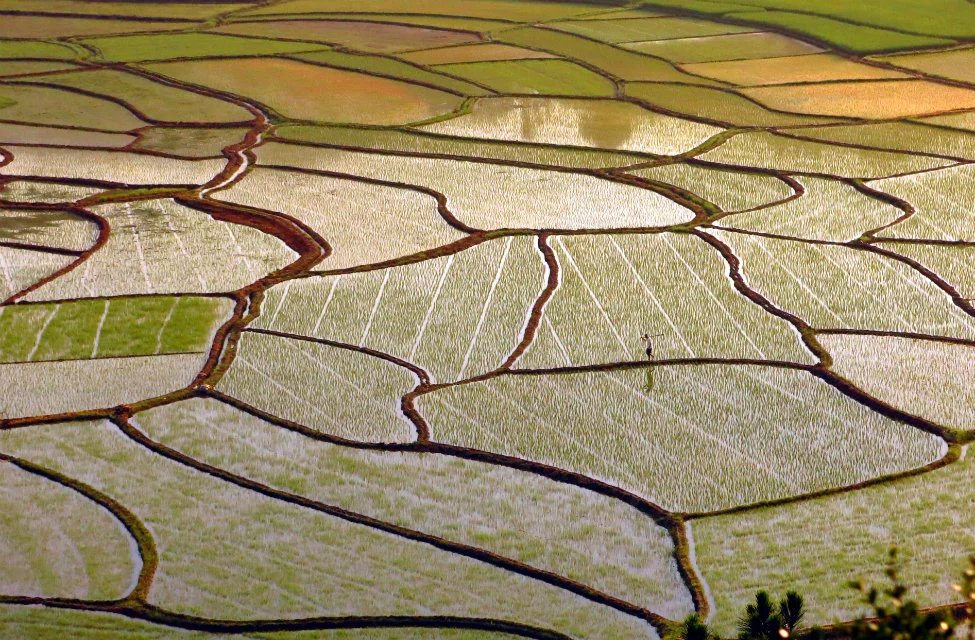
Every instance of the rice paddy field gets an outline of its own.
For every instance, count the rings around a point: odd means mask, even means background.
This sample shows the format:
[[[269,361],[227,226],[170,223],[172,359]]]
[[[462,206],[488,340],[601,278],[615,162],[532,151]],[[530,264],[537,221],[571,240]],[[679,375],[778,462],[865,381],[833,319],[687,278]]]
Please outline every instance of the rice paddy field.
[[[900,549],[903,579],[920,604],[940,611],[957,605],[951,585],[975,541],[975,203],[975,4],[967,0],[246,0],[234,1],[0,0],[0,640],[661,640],[694,612],[726,639],[758,589],[806,596],[806,624],[843,626],[866,611],[848,582],[881,577],[888,548]]]

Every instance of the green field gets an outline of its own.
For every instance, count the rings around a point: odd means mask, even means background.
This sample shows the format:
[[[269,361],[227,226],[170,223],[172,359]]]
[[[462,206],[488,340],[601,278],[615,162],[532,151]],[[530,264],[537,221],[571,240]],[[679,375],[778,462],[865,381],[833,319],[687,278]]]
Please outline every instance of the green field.
[[[218,299],[193,297],[148,297],[111,300],[82,300],[74,302],[41,304],[6,308],[0,318],[0,363],[86,359],[196,352],[202,352],[208,347],[217,323],[227,314],[226,302]]]
[[[247,38],[221,34],[190,34],[154,35],[142,35],[91,39],[86,41],[87,45],[95,48],[105,60],[123,62],[149,61],[170,59],[268,55],[312,50],[325,48],[313,44],[280,42]]]
[[[806,35],[844,49],[861,52],[872,52],[951,44],[956,38],[962,41],[975,37],[975,8],[963,0],[935,0],[923,3],[916,3],[909,0],[892,0],[884,3],[860,2],[856,0],[841,0],[828,3],[812,4],[798,0],[744,0],[729,3],[706,0],[652,0],[648,5],[682,9],[786,29],[797,34]]]

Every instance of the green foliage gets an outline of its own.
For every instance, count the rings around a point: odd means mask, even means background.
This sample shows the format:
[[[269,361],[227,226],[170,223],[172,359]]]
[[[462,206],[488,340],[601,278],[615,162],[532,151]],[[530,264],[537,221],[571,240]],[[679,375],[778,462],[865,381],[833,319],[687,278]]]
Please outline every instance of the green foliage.
[[[805,614],[803,599],[797,592],[791,591],[776,605],[766,591],[758,591],[755,596],[755,603],[747,605],[745,612],[739,620],[738,640],[781,640],[794,636]],[[719,640],[719,636],[711,631],[701,620],[697,613],[688,616],[681,624],[675,626],[665,635],[663,640]]]
[[[738,640],[783,640],[794,637],[810,640],[824,640],[828,638],[847,640],[946,640],[953,637],[961,622],[975,619],[975,555],[969,557],[969,568],[964,571],[961,581],[953,588],[963,596],[962,603],[954,614],[948,610],[923,610],[916,601],[906,598],[908,589],[900,577],[900,566],[896,549],[890,549],[885,572],[891,584],[883,589],[858,580],[849,585],[862,593],[864,602],[871,611],[871,615],[858,617],[847,627],[840,626],[828,632],[817,627],[800,631],[805,612],[803,599],[796,591],[791,591],[776,605],[766,591],[760,591],[755,594],[755,603],[747,605],[738,623]],[[714,640],[718,637],[703,624],[697,614],[693,614],[664,636],[664,640]],[[975,627],[969,624],[965,639],[975,640]]]
[[[884,573],[891,584],[883,588],[867,584],[863,580],[849,583],[851,587],[861,592],[864,602],[870,609],[869,616],[860,616],[847,627],[841,626],[829,632],[819,628],[798,632],[804,616],[803,598],[792,590],[775,606],[766,591],[756,593],[754,604],[749,604],[739,621],[738,640],[781,640],[792,637],[800,637],[806,640],[822,640],[826,638],[840,638],[844,640],[946,640],[953,637],[962,621],[971,621],[975,615],[975,555],[969,557],[969,566],[954,589],[963,596],[962,603],[954,612],[945,609],[925,610],[915,601],[907,598],[907,587],[900,578],[900,565],[896,549],[890,549]],[[707,640],[714,637],[694,614],[667,636],[664,640]],[[965,636],[969,640],[975,639],[975,629],[970,624]]]
[[[805,612],[803,599],[796,591],[789,591],[779,605],[779,613],[782,619],[784,628],[792,635],[800,625],[804,617]]]
[[[969,566],[964,572],[960,584],[953,585],[956,591],[962,595],[964,605],[961,609],[959,618],[967,621],[967,632],[964,636],[958,635],[969,640],[975,640],[975,606],[975,554],[968,557]]]
[[[908,589],[900,578],[899,571],[900,565],[895,548],[890,550],[885,573],[890,581],[890,586],[882,589],[867,584],[862,581],[851,583],[851,586],[861,591],[865,601],[875,614],[871,618],[861,617],[854,622],[849,633],[849,640],[939,640],[953,637],[957,622],[949,612],[941,611],[922,611],[917,602],[905,598]]]
[[[710,630],[701,620],[698,614],[695,613],[688,616],[683,622],[672,629],[664,636],[664,640],[718,640],[718,636],[710,631]]]
[[[755,603],[747,605],[745,612],[739,620],[738,640],[780,640],[793,636],[804,616],[804,605],[802,597],[796,591],[789,591],[783,599],[776,606],[767,592],[759,591],[755,597]]]

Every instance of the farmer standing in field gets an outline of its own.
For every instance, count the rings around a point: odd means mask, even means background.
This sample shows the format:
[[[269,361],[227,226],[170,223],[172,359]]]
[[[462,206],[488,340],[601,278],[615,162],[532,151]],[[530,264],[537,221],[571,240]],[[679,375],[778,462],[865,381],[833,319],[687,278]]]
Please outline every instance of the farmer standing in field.
[[[654,355],[653,338],[661,336],[663,334],[655,334],[653,335],[645,333],[641,338],[645,345],[645,350],[648,360],[653,361]],[[646,380],[644,388],[644,391],[648,394],[652,392],[654,385],[654,367],[646,367]]]
[[[645,345],[645,351],[647,356],[649,360],[654,360],[653,338],[661,336],[663,334],[656,334],[652,335],[648,334],[643,334],[642,339]]]

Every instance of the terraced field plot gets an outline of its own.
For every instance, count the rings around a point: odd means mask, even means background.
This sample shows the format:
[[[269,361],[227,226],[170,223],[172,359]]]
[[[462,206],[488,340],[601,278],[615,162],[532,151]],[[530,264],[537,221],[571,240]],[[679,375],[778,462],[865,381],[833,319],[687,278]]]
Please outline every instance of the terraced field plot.
[[[795,129],[791,133],[802,137],[838,143],[860,144],[887,150],[922,153],[954,157],[964,161],[971,160],[972,152],[969,134],[951,128],[935,126],[945,119],[945,124],[951,124],[950,119],[957,116],[937,116],[932,118],[919,119],[913,122],[899,122]],[[971,113],[962,113],[961,116],[971,116]]]
[[[972,65],[975,60],[975,51],[969,48],[927,54],[926,53],[885,57],[880,59],[900,67],[922,71],[929,74],[970,83],[975,81],[975,70],[972,69]]]
[[[737,126],[760,127],[823,124],[837,121],[833,118],[774,111],[730,89],[686,84],[686,76],[666,80],[672,84],[658,84],[657,78],[652,77],[646,82],[627,83],[624,88],[626,95],[668,112],[684,114],[711,122]]]
[[[519,60],[464,63],[440,65],[439,70],[467,79],[500,94],[532,94],[572,96],[612,96],[614,86],[608,79],[573,62],[557,59],[523,59]]]
[[[727,638],[754,591],[798,589],[808,598],[808,624],[847,622],[860,612],[847,580],[875,576],[889,545],[902,549],[905,577],[924,606],[948,607],[958,562],[974,550],[971,444],[975,437],[975,75],[975,9],[965,0],[807,3],[800,0],[600,0],[299,0],[155,3],[87,0],[0,0],[0,640],[226,640],[660,640],[694,612]]]
[[[502,44],[485,43],[465,46],[456,46],[427,49],[401,55],[403,59],[420,64],[428,65],[509,60],[544,58],[552,58],[552,54]]]
[[[237,122],[242,123],[252,119],[253,115],[241,106],[201,94],[179,89],[137,74],[102,70],[44,76],[43,82],[102,95],[122,101],[141,117],[154,123],[169,124],[184,122],[219,123]]]
[[[804,177],[798,181],[804,191],[802,197],[777,204],[773,201],[766,206],[751,211],[736,214],[719,221],[718,225],[741,230],[811,240],[843,242],[855,240],[867,232],[893,223],[903,215],[903,211],[887,201],[877,198],[871,198],[851,185],[839,181]]]
[[[70,301],[54,303],[4,306],[0,319],[0,373],[10,393],[1,409],[4,419],[92,409],[141,399],[173,391],[189,384],[202,366],[218,326],[229,318],[230,301],[213,298],[152,296],[154,297]]]
[[[884,119],[930,115],[955,109],[975,109],[975,91],[963,88],[949,87],[923,80],[888,81],[881,80],[869,83],[841,82],[825,84],[809,84],[800,88],[766,87],[743,90],[744,94],[775,110],[831,116],[873,119]]]
[[[122,134],[64,129],[25,125],[7,124],[0,135],[0,143],[14,145],[39,145],[63,147],[97,147],[113,149],[121,149],[137,141],[135,134]]]
[[[678,39],[749,31],[749,28],[722,24],[701,20],[662,17],[615,19],[594,19],[582,21],[568,21],[555,23],[556,28],[612,43],[624,43],[640,41]]]
[[[367,74],[315,66],[296,61],[267,58],[217,59],[148,65],[149,69],[176,80],[210,87],[225,92],[250,92],[263,104],[287,117],[299,120],[380,125],[409,124],[448,114],[460,106],[461,97],[426,87]],[[377,94],[384,96],[382,101],[373,100]]]
[[[127,153],[114,153],[97,150],[26,146],[14,147],[10,146],[9,150],[13,160],[3,168],[5,175],[85,181],[122,186],[152,187],[162,185],[203,186],[219,175],[226,163],[222,160],[182,160],[163,156]]]
[[[935,438],[900,425],[886,424],[861,406],[804,373],[770,368],[672,365],[617,372],[576,373],[553,376],[508,376],[422,395],[419,408],[431,418],[432,437],[438,441],[520,457],[594,477],[616,486],[624,486],[653,502],[673,511],[711,511],[850,484],[869,477],[927,464],[940,456],[943,445]],[[764,412],[731,401],[740,396],[763,397]],[[689,453],[700,463],[694,471],[679,468],[677,457]],[[810,456],[822,456],[822,463],[809,464]],[[695,421],[707,415],[707,423]],[[868,450],[872,460],[862,458]]]
[[[7,121],[55,126],[86,128],[122,132],[138,128],[145,125],[134,113],[120,105],[91,96],[59,90],[52,87],[33,86],[11,84],[0,87],[0,96],[4,97],[0,104],[0,117]]]
[[[371,22],[311,20],[292,21],[277,20],[271,22],[241,23],[217,28],[219,32],[334,44],[351,49],[381,53],[388,53],[462,44],[479,41],[479,37],[473,32],[442,30]]]
[[[598,101],[533,98],[483,98],[476,103],[472,114],[423,127],[424,131],[441,135],[589,147],[638,151],[650,153],[674,155],[691,150],[721,132],[719,128],[649,112],[634,105],[610,101]]]
[[[701,63],[684,65],[685,70],[724,82],[745,86],[797,83],[838,80],[860,80],[907,77],[904,73],[854,62],[832,54],[816,54],[818,55],[789,56]]]
[[[486,165],[480,162],[444,160],[395,154],[380,154],[304,148],[291,145],[269,144],[259,149],[261,162],[277,167],[296,168],[358,176],[388,184],[402,185],[429,193],[446,201],[441,207],[446,222],[458,227],[486,229],[527,228],[599,229],[624,227],[643,228],[686,222],[693,218],[693,212],[659,193],[614,176],[597,176],[580,172],[553,171],[542,168],[520,166],[515,163]],[[537,199],[539,185],[543,185],[551,197],[546,200]]]
[[[660,57],[679,63],[698,63],[748,59],[770,58],[821,53],[821,49],[809,44],[773,33],[746,33],[742,34],[718,35],[657,40],[629,43],[626,48]]]
[[[0,229],[0,240],[21,245],[32,245],[80,252],[90,247],[97,239],[97,226],[79,215],[68,212],[53,210],[48,211],[40,210],[32,211],[0,210],[0,216],[3,223]]]
[[[62,18],[46,16],[16,15],[9,15],[4,17],[3,23],[0,27],[0,38],[26,38],[47,39],[68,36],[76,36],[99,35],[109,33],[124,33],[146,31],[160,31],[180,29],[182,24],[169,22],[137,21],[107,20],[82,17]]]

